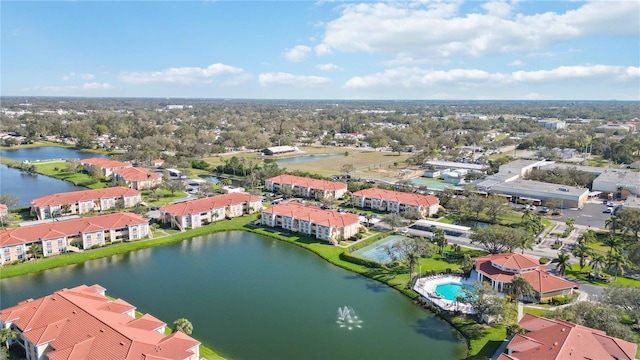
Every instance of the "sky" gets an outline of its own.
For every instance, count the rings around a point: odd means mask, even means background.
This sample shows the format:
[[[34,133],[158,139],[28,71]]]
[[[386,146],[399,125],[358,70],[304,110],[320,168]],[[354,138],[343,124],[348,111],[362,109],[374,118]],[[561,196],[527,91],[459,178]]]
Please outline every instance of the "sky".
[[[309,1],[0,1],[0,91],[2,96],[46,96],[295,99],[484,100],[640,100],[640,1],[440,1],[393,2],[320,0]]]

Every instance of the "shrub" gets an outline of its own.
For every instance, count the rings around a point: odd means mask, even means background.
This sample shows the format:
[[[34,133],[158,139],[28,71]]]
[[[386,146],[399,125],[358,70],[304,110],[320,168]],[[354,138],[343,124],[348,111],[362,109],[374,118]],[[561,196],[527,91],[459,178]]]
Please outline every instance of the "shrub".
[[[539,259],[539,263],[543,265],[548,263],[549,261],[549,259],[545,257],[543,257]]]

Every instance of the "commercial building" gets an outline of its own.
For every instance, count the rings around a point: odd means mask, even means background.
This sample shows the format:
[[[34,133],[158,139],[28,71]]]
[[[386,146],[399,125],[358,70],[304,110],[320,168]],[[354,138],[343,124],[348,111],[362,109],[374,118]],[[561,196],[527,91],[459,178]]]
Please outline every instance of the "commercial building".
[[[478,281],[490,281],[493,288],[500,292],[507,292],[510,284],[514,276],[520,276],[526,280],[532,287],[534,291],[534,298],[540,300],[572,293],[575,283],[556,276],[546,271],[547,269],[539,264],[538,260],[529,256],[515,253],[506,253],[502,254],[491,255],[474,258],[475,270],[471,277],[475,276]]]
[[[114,171],[113,176],[116,181],[123,181],[132,188],[138,190],[150,189],[161,184],[162,182],[162,177],[160,174],[152,172],[144,168],[136,167],[132,167]]]
[[[109,159],[105,158],[90,158],[86,159],[80,160],[80,164],[84,166],[86,170],[90,172],[97,168],[102,172],[103,176],[107,177],[112,175],[114,171],[132,167],[132,164],[128,162],[122,162]]]
[[[566,127],[566,121],[557,119],[550,118],[548,119],[542,119],[538,120],[538,123],[542,124],[546,129],[558,130],[559,129],[565,129]]]
[[[601,191],[606,194],[613,194],[615,198],[625,199],[631,195],[640,196],[640,172],[632,172],[631,170],[613,169],[606,169],[593,181],[592,190],[595,191]]]
[[[283,188],[287,188],[291,189],[292,195],[307,198],[319,200],[327,198],[338,199],[342,198],[347,191],[347,183],[322,180],[285,174],[274,177],[265,180],[265,189],[269,191],[276,192]]]
[[[595,132],[608,132],[629,133],[634,132],[636,129],[635,124],[631,123],[609,122],[609,123],[596,127]]]
[[[525,314],[518,324],[526,332],[522,334],[516,334],[510,341],[506,348],[506,353],[501,354],[497,360],[523,360],[546,359],[589,359],[632,360],[636,359],[638,345],[624,340],[609,336],[603,331],[594,329],[557,319],[553,320],[529,314]]]
[[[511,177],[516,175],[520,177],[520,178],[525,177],[531,173],[534,169],[538,169],[544,166],[549,164],[549,162],[542,160],[529,160],[519,159],[500,166],[499,169],[498,175],[502,177]]]
[[[337,245],[339,241],[348,239],[356,235],[360,228],[359,218],[358,215],[349,213],[341,213],[331,210],[325,210],[311,206],[305,206],[300,203],[289,203],[276,205],[262,211],[261,222],[262,226],[279,227],[294,232],[300,232],[328,242]]]
[[[95,246],[103,246],[110,243],[141,239],[152,236],[148,223],[148,219],[133,213],[120,212],[118,213],[43,223],[34,225],[0,230],[0,264],[2,265],[13,262],[26,260],[28,256],[28,250],[34,244],[40,244],[44,257],[57,255],[76,248],[71,242],[77,242],[80,249],[88,249]]]
[[[50,194],[31,200],[31,210],[37,217],[40,220],[51,218],[55,216],[77,215],[114,209],[119,205],[124,209],[137,206],[141,201],[141,193],[137,190],[124,187],[113,187],[109,188]]]
[[[439,199],[435,196],[401,192],[376,188],[369,188],[352,193],[352,202],[354,206],[365,208],[369,208],[382,211],[399,213],[408,210],[415,210],[423,217],[428,217],[433,216],[439,211]]]
[[[105,295],[105,288],[99,285],[82,285],[69,289],[63,289],[38,299],[29,299],[12,306],[0,310],[0,328],[13,330],[17,335],[15,339],[8,338],[9,347],[20,346],[25,350],[27,360],[95,359],[151,359],[160,360],[171,359],[200,360],[199,350],[200,342],[181,332],[175,332],[170,335],[164,335],[166,323],[148,314],[136,318],[136,307],[121,299],[112,299]]]
[[[427,165],[436,169],[464,169],[469,171],[473,171],[482,172],[486,166],[479,164],[475,164],[460,162],[443,161],[435,160],[431,160],[426,162]]]
[[[254,213],[262,210],[262,203],[260,198],[246,193],[231,193],[227,194],[180,202],[164,206],[160,208],[162,222],[167,223],[183,231],[189,228],[197,228],[216,221],[227,218],[232,218]]]
[[[270,147],[263,150],[263,154],[272,156],[275,155],[279,155],[291,153],[294,153],[298,151],[296,147],[290,146],[277,146],[273,147]]]
[[[560,199],[562,207],[577,208],[582,208],[589,198],[589,190],[585,188],[546,183],[537,181],[525,180],[513,180],[513,181],[490,184],[484,188],[492,194],[507,195],[515,199],[519,202],[527,202],[536,203],[543,202],[550,199]]]

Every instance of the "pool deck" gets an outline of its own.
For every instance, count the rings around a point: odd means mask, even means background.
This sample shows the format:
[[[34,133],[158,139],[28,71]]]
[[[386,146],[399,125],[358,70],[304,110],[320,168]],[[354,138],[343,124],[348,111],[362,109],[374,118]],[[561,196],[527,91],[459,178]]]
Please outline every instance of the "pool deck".
[[[414,290],[422,296],[425,300],[430,302],[444,310],[451,311],[458,311],[467,314],[474,314],[475,312],[470,305],[448,300],[437,295],[436,290],[436,286],[449,283],[456,283],[464,285],[472,285],[472,280],[456,276],[448,275],[435,275],[437,276],[426,277],[418,279],[415,284]]]

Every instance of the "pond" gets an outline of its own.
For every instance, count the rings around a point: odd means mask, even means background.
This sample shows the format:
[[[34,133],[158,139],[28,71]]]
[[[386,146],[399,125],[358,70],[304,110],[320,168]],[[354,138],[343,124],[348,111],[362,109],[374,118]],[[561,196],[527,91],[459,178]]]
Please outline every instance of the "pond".
[[[160,247],[148,249],[0,281],[3,307],[11,306],[21,300],[40,297],[62,288],[68,288],[83,284],[99,284],[105,287],[108,295],[121,298],[168,323],[184,316],[194,324],[194,337],[230,359],[456,359],[464,356],[465,344],[448,324],[413,303],[409,299],[385,285],[329,264],[314,254],[293,245],[254,234],[241,232],[227,232],[207,235]],[[341,326],[341,317],[346,315],[346,307],[350,316],[357,314],[360,328]]]
[[[464,226],[472,228],[478,226],[484,228],[488,227],[490,224],[485,222],[479,221],[465,220],[461,220],[463,221],[457,221],[453,224],[456,225]]]
[[[27,148],[12,150],[0,150],[0,156],[17,161],[23,161],[27,160],[31,161],[36,160],[61,159],[83,159],[95,157],[109,157],[107,155],[88,152],[75,149],[58,147],[52,147]]]
[[[372,260],[378,262],[383,263],[387,263],[391,261],[389,254],[386,249],[387,246],[390,247],[394,245],[395,243],[410,238],[400,235],[390,235],[379,240],[371,244],[364,247],[353,252],[353,256],[354,255]],[[398,254],[395,251],[394,254]]]
[[[265,163],[270,163],[274,162],[279,165],[284,165],[305,162],[321,160],[333,158],[345,155],[327,154],[321,155],[307,155],[288,158],[282,159],[275,159],[265,158]]]

